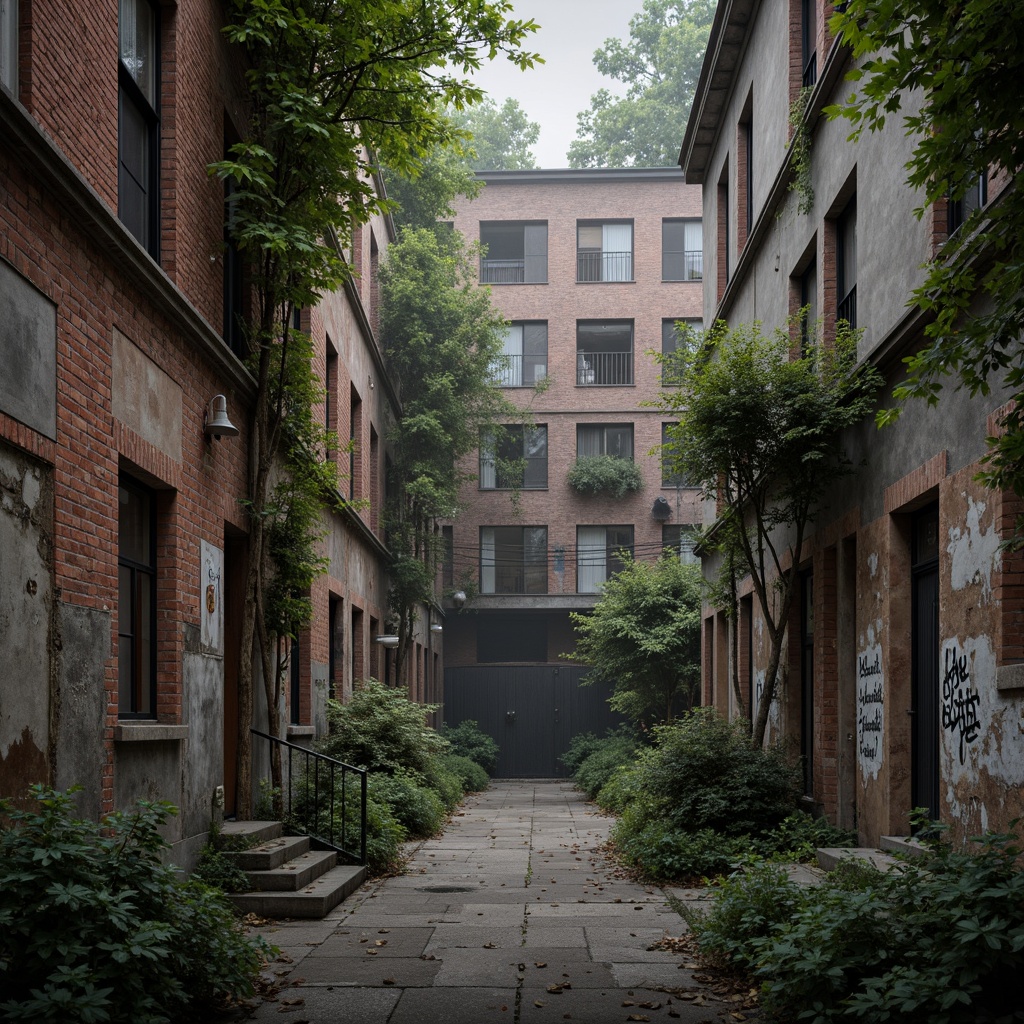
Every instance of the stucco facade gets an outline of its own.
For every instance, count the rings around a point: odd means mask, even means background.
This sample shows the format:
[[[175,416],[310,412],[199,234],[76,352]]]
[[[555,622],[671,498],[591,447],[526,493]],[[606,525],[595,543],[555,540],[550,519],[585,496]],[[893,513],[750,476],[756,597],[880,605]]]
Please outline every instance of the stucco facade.
[[[949,383],[935,408],[912,401],[895,425],[880,430],[867,421],[843,439],[855,469],[828,494],[796,566],[802,590],[789,624],[788,656],[771,721],[773,735],[806,759],[807,803],[874,844],[882,834],[907,834],[911,808],[924,805],[962,838],[985,828],[1001,829],[1024,811],[1024,746],[1019,557],[1000,549],[1017,505],[1011,496],[988,491],[974,480],[1002,398],[997,385],[990,396],[972,399]],[[939,253],[951,227],[945,203],[916,217],[921,198],[903,182],[912,146],[897,115],[854,145],[847,121],[825,118],[821,109],[848,96],[849,54],[828,36],[829,2],[722,0],[679,158],[689,183],[703,185],[706,315],[735,324],[759,320],[771,329],[808,304],[827,342],[841,316],[862,331],[857,356],[878,366],[886,377],[883,402],[900,380],[901,358],[923,342],[925,320],[907,301],[923,275],[921,264]],[[734,627],[717,608],[704,609],[704,699],[737,715],[756,704],[768,646],[747,580]],[[802,214],[794,179],[789,108],[804,86],[808,87],[812,206]],[[739,630],[739,672],[748,707],[738,708],[732,695],[729,634]],[[814,636],[803,643],[801,625],[810,622]],[[806,17],[813,21],[809,43],[801,32]],[[987,192],[992,199],[1006,183],[992,181]]]

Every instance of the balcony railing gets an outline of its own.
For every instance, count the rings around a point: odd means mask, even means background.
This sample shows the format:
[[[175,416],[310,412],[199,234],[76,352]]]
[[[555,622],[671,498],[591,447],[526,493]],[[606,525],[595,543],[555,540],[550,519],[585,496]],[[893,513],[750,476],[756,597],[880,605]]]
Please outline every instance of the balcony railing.
[[[702,280],[703,274],[703,252],[699,250],[684,252],[684,280],[689,281],[698,281]]]
[[[839,304],[837,310],[837,320],[845,320],[851,329],[856,328],[857,324],[856,289],[856,285],[854,285],[843,300]]]
[[[578,351],[577,356],[577,386],[608,386],[633,384],[633,351],[605,352],[588,352]]]
[[[525,259],[481,259],[480,283],[500,284],[513,283],[525,283]]]
[[[802,84],[805,89],[814,86],[817,80],[817,51],[811,54],[804,67],[802,78]]]
[[[577,281],[583,283],[617,281],[633,281],[633,255],[631,251],[623,252],[577,252]]]

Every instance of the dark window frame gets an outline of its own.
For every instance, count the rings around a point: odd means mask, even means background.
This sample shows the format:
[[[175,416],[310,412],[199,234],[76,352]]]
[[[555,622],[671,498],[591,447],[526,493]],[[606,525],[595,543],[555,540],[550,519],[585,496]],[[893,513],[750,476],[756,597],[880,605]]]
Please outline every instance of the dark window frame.
[[[483,251],[480,256],[479,283],[494,285],[545,284],[548,280],[548,257],[549,253],[548,222],[544,220],[512,220],[479,221],[479,236]],[[501,256],[491,252],[494,248],[501,249]],[[543,246],[539,245],[543,234]]]
[[[119,479],[119,528],[118,551],[119,589],[118,614],[118,717],[124,719],[157,719],[157,511],[156,496],[153,491],[133,478],[122,475]],[[129,505],[132,499],[141,504],[136,508],[144,514],[145,541],[149,553],[148,560],[125,549],[126,520],[120,505]],[[147,628],[149,632],[149,655],[145,657],[140,639]],[[123,592],[126,573],[128,584],[128,607],[124,607]],[[124,645],[130,645],[130,653],[126,659],[122,650]],[[121,500],[123,491],[130,501]],[[148,616],[144,609],[148,598]]]
[[[857,216],[856,197],[854,196],[847,204],[836,222],[836,312],[837,320],[846,320],[852,330],[857,328],[857,306],[856,302],[857,282]]]
[[[576,234],[576,283],[633,283],[635,279],[635,253],[636,249],[635,224],[632,218],[606,218],[602,219],[577,219]],[[630,247],[628,252],[618,251],[607,252],[604,248],[604,239],[600,248],[592,246],[582,247],[580,241],[580,230],[598,228],[602,229],[606,226],[628,226],[630,230]],[[614,271],[615,276],[605,276],[610,268]]]
[[[702,219],[698,217],[689,218],[662,218],[662,264],[661,281],[666,282],[699,282],[703,280],[703,228]],[[701,225],[701,247],[698,251],[686,249],[686,239],[687,227],[693,224]],[[678,266],[678,271],[671,269]]]
[[[577,593],[599,593],[601,586],[623,567],[623,562],[618,556],[618,551],[626,551],[632,554],[635,550],[635,528],[633,524],[604,525],[600,524],[577,524],[576,555]],[[602,580],[598,582],[596,590],[580,590],[580,583],[582,574],[581,569],[587,565],[583,560],[583,550],[580,540],[580,530],[604,529],[605,537],[604,541],[603,564],[604,575]],[[611,537],[612,531],[619,531],[629,536],[628,542],[619,542],[623,538]]]
[[[635,422],[623,422],[577,423],[576,436],[576,443],[577,459],[591,455],[608,455],[612,457],[625,459],[631,462],[635,461]],[[599,434],[599,451],[585,453],[581,452],[581,441],[583,433]],[[609,445],[614,433],[626,434],[628,430],[629,454],[625,455],[615,451],[609,451],[609,447],[622,447],[618,444]]]
[[[480,525],[479,531],[480,573],[480,594],[548,594],[548,526],[534,525],[513,526],[507,525]],[[501,539],[495,534],[493,538],[493,551],[490,564],[485,563],[484,550],[484,533],[488,531],[502,531],[506,534],[519,531],[519,562],[509,558],[508,551],[517,547],[506,539]],[[543,559],[537,558],[532,560],[528,557],[529,547],[525,534],[526,530],[543,531]],[[522,588],[499,586],[499,574],[506,578],[510,569],[521,570]],[[487,589],[485,574],[489,567],[494,574],[494,589]],[[538,580],[542,580],[543,586],[529,586],[528,582],[532,574],[536,574]],[[504,549],[499,556],[499,546]]]
[[[576,386],[634,386],[633,354],[635,345],[635,320],[622,318],[576,320],[576,349],[577,363]],[[599,341],[596,329],[607,328],[611,336],[617,328],[624,335],[628,332],[628,348],[610,349],[609,345],[625,343],[614,338],[607,342]],[[589,330],[594,336],[588,340],[586,336]]]
[[[498,427],[505,435],[496,442],[499,450],[492,455],[488,437],[482,435],[479,450],[479,466],[478,489],[485,491],[530,490],[546,490],[548,486],[548,470],[549,450],[547,424],[535,424],[531,426],[520,424],[506,424]],[[499,460],[508,462],[521,459],[524,463],[519,481],[512,481],[503,475]],[[529,455],[529,443],[534,432],[543,432],[543,457]],[[515,455],[500,451],[502,445],[513,446],[513,436],[518,433],[518,444],[521,454]],[[530,464],[537,466],[543,464],[543,482],[539,482],[539,470],[531,483]],[[488,471],[494,475],[494,485],[487,486],[484,482]]]

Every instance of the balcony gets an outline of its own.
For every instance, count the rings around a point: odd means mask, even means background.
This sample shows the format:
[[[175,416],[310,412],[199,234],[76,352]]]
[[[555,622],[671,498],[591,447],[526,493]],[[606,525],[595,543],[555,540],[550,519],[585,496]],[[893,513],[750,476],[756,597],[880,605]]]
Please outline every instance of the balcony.
[[[517,284],[525,282],[525,259],[481,259],[480,283],[495,284]]]
[[[620,252],[577,251],[577,283],[612,282],[629,282],[633,280],[633,255],[631,251]]]
[[[837,310],[837,321],[845,320],[851,329],[857,328],[856,288],[855,284],[839,304]]]
[[[633,384],[633,351],[596,352],[577,351],[577,386],[620,386]]]
[[[703,277],[703,252],[700,250],[689,251],[684,251],[684,281],[701,281]]]

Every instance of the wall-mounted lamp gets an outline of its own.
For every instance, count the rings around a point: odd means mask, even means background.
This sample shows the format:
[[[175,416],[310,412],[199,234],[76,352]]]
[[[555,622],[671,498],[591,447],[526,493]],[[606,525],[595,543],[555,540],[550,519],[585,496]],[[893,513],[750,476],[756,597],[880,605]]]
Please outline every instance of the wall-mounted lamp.
[[[239,430],[228,418],[226,399],[223,394],[218,394],[211,399],[204,413],[204,433],[207,438],[221,439],[223,437],[234,437],[239,435]]]
[[[465,604],[467,600],[467,596],[465,592],[459,589],[452,594],[452,599],[453,603],[457,609],[461,609]]]
[[[399,636],[390,634],[388,635],[380,635],[375,638],[375,642],[388,649],[393,649],[398,647],[399,643]]]
[[[663,523],[671,518],[671,508],[666,499],[662,496],[658,496],[654,501],[651,513],[652,518],[659,522]]]
[[[429,628],[432,633],[436,633],[438,634],[443,632],[443,625],[439,623],[432,623]]]

